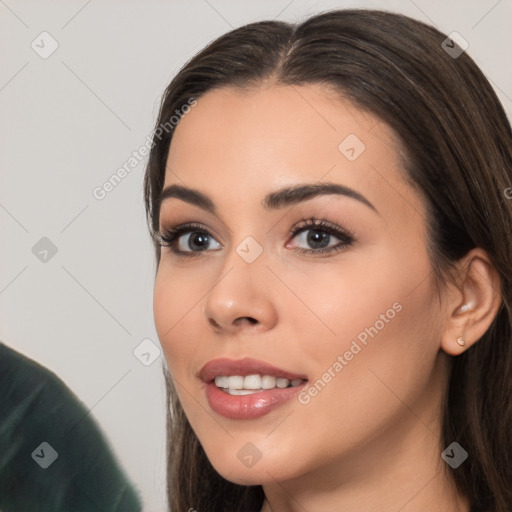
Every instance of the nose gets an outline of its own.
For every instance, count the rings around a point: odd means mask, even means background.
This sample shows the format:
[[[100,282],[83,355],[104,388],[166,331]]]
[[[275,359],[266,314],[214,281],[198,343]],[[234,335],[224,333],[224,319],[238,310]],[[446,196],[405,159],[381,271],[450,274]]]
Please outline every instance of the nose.
[[[203,314],[208,324],[216,333],[235,334],[245,331],[252,332],[263,332],[274,327],[277,320],[277,315],[272,295],[272,287],[268,281],[276,278],[263,262],[258,260],[249,264],[244,261],[235,254],[236,259],[229,258],[230,266],[226,265],[221,277],[213,286],[207,294],[203,306]]]

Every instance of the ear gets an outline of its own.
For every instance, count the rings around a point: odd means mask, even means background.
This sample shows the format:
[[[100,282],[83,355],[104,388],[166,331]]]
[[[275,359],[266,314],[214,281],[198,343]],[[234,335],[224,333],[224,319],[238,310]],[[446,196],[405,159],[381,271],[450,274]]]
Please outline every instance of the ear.
[[[450,355],[458,355],[478,341],[488,329],[496,316],[501,304],[501,284],[499,274],[484,250],[476,247],[457,263],[458,271],[457,283],[448,285],[451,289],[445,303],[446,321],[441,340],[441,348]]]

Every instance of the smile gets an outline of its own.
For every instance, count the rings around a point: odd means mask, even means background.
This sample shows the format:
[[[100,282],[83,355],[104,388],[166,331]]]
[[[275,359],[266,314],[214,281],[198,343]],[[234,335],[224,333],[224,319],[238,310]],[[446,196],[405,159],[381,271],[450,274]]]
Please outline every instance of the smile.
[[[219,376],[215,377],[215,385],[223,391],[232,395],[245,395],[257,393],[276,388],[282,389],[290,387],[297,387],[306,380],[302,379],[295,379],[291,381],[285,378],[277,378],[271,375],[267,375],[251,374],[253,375],[241,376],[236,375],[230,376]]]
[[[207,400],[213,411],[229,419],[254,419],[265,415],[294,397],[307,382],[306,375],[297,374],[278,368],[268,363],[254,359],[248,358],[237,360],[224,358],[213,360],[204,365],[198,376],[203,381]]]

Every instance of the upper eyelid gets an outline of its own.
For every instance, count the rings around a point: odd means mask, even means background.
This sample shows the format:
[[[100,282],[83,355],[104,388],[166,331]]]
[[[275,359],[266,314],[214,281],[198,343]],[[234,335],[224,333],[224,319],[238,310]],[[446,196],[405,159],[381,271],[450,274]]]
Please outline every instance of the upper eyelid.
[[[289,232],[295,231],[299,231],[316,228],[328,230],[339,231],[342,233],[350,234],[351,230],[335,222],[332,222],[321,217],[310,216],[307,218],[303,218],[291,228],[290,228]]]
[[[310,217],[302,219],[294,224],[292,227],[287,230],[287,233],[294,231],[304,230],[316,228],[322,228],[342,231],[348,233],[351,231],[337,224],[337,223],[326,220],[320,217],[310,216]],[[158,233],[166,232],[166,231],[182,229],[184,233],[195,230],[200,231],[205,231],[211,234],[212,228],[204,226],[201,222],[197,222],[191,221],[192,222],[175,223],[171,223],[170,227],[161,226]],[[230,234],[234,232],[229,228],[227,228]]]

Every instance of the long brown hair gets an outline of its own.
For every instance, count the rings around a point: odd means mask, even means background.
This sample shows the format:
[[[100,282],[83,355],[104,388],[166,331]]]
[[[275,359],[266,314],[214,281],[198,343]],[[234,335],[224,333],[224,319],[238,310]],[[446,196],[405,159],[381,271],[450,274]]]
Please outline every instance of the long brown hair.
[[[473,505],[498,512],[509,511],[512,501],[512,338],[511,334],[512,200],[507,198],[512,182],[512,132],[504,110],[486,78],[466,52],[457,56],[448,48],[460,49],[456,42],[443,43],[447,36],[432,27],[402,15],[376,10],[340,10],[325,12],[297,24],[274,21],[257,22],[235,29],[215,40],[186,63],[164,92],[156,127],[160,127],[176,110],[214,88],[227,87],[249,88],[265,80],[283,85],[323,84],[335,90],[361,108],[373,113],[394,129],[404,150],[404,176],[423,197],[427,206],[428,248],[436,280],[449,280],[454,263],[476,246],[485,249],[500,276],[502,304],[491,326],[479,341],[460,355],[452,358],[451,377],[445,405],[440,452],[455,440],[471,454],[452,475],[458,490],[469,497]],[[216,472],[208,460],[183,411],[168,370],[164,369],[169,407],[167,414],[168,498],[171,512],[186,512],[192,507],[200,512],[259,511],[265,498],[261,486],[244,487],[227,481]],[[156,130],[144,180],[145,203],[149,228],[155,244],[157,266],[160,260],[160,247],[156,237],[159,227],[159,195],[163,188],[166,160],[174,130]]]

